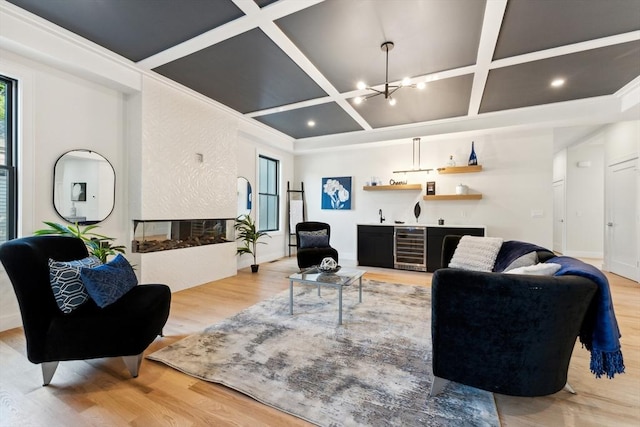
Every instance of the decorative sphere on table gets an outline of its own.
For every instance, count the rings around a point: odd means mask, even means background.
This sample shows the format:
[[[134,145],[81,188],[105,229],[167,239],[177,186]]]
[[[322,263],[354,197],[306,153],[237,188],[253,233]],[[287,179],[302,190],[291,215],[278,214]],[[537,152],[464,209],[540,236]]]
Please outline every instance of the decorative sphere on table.
[[[333,270],[337,267],[337,263],[334,259],[330,257],[327,257],[322,260],[320,265],[319,268],[321,270],[330,271],[328,270]]]

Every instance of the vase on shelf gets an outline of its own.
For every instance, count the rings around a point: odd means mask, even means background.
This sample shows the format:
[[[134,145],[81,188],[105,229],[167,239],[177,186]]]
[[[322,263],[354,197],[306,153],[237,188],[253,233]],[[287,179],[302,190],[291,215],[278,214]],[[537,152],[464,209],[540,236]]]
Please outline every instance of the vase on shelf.
[[[474,147],[474,143],[472,140],[472,144],[471,151],[468,163],[469,166],[473,166],[478,164],[477,158]]]
[[[414,215],[416,219],[416,222],[418,222],[418,219],[421,213],[421,209],[420,204],[421,203],[417,202],[414,207]]]
[[[453,155],[450,155],[449,161],[447,162],[447,166],[450,167],[455,167],[456,165],[456,163],[454,159]]]

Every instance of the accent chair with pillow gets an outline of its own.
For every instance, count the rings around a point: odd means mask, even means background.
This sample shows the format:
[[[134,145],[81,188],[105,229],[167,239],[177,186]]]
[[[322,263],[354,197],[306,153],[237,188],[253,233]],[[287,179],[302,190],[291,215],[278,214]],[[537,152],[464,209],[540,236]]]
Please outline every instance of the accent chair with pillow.
[[[89,256],[84,242],[78,238],[50,235],[19,238],[0,245],[0,259],[11,281],[19,304],[26,341],[28,359],[33,363],[42,365],[44,385],[49,384],[60,361],[75,360],[121,356],[132,376],[137,378],[143,352],[156,337],[160,335],[169,315],[171,295],[169,287],[161,284],[139,285],[132,268],[124,257],[119,256],[103,266],[97,258]]]
[[[434,380],[431,395],[437,394],[448,380],[497,393],[518,396],[541,396],[558,392],[564,387],[573,392],[567,381],[568,367],[577,336],[591,354],[591,370],[597,378],[605,374],[610,378],[625,371],[619,341],[620,335],[614,313],[606,278],[598,269],[574,258],[557,256],[547,249],[525,242],[507,241],[498,246],[493,242],[474,242],[458,236],[446,236],[443,243],[442,262],[450,267],[437,270],[432,276],[432,335]],[[494,267],[478,266],[474,257],[465,252],[470,248],[481,248],[483,260],[493,259]]]
[[[302,269],[320,265],[323,259],[327,257],[333,258],[338,263],[338,254],[337,250],[330,246],[330,236],[331,230],[329,224],[322,222],[307,221],[296,224],[296,236],[297,258],[298,267]]]

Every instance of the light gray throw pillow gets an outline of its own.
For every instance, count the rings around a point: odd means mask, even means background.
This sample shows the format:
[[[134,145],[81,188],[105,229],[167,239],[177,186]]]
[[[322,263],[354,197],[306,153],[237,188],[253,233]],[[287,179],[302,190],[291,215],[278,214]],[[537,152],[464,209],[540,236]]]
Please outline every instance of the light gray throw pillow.
[[[511,270],[516,268],[534,265],[538,263],[538,259],[537,252],[534,251],[521,256],[508,265],[503,272],[507,272]]]

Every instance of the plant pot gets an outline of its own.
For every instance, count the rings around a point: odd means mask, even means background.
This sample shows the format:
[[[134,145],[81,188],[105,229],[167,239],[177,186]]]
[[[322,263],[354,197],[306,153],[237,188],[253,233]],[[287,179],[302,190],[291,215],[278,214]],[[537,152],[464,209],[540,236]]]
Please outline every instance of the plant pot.
[[[252,266],[251,264],[251,269],[252,273],[257,273],[259,268],[259,265],[255,264],[253,264]]]

